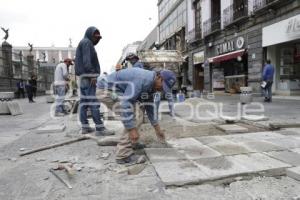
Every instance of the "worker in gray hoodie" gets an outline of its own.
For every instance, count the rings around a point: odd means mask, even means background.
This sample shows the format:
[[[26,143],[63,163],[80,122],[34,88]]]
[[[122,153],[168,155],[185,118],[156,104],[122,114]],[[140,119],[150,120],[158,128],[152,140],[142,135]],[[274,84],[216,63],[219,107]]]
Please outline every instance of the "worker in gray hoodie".
[[[96,126],[96,136],[102,136],[113,135],[114,131],[110,131],[105,128],[103,122],[100,117],[100,103],[96,96],[96,87],[97,77],[101,74],[97,53],[94,46],[98,44],[102,37],[99,30],[95,27],[89,27],[86,31],[84,37],[80,42],[76,50],[75,67],[75,71],[76,75],[80,77],[79,83],[80,87],[80,102],[79,106],[80,114],[80,119],[82,127],[81,133],[84,134],[90,133],[94,131],[94,129],[90,127],[87,118],[87,114],[88,108],[90,109],[92,114],[93,120]]]

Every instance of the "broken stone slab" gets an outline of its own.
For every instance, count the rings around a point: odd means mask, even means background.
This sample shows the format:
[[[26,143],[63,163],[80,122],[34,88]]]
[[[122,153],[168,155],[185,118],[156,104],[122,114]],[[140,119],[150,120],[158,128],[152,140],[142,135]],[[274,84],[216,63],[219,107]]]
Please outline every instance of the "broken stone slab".
[[[220,130],[225,132],[226,133],[230,133],[228,134],[235,133],[245,133],[249,131],[248,128],[243,127],[238,125],[216,125],[216,128]]]
[[[273,175],[281,175],[285,173],[285,169],[290,167],[292,166],[288,164],[272,158],[268,156],[261,153],[254,153],[252,154],[237,155],[233,156],[232,155],[232,159],[247,168],[248,168],[250,173],[257,173],[264,172]]]
[[[0,99],[13,99],[14,97],[14,92],[0,92]]]
[[[8,107],[11,114],[11,115],[15,116],[18,115],[22,115],[23,113],[23,111],[19,103],[15,101],[8,101],[7,104]]]
[[[286,175],[289,177],[298,181],[300,181],[300,166],[297,167],[293,168],[290,168],[286,170]]]
[[[8,106],[8,102],[6,101],[0,101],[0,114],[10,114],[10,111]]]
[[[286,150],[287,151],[280,151],[266,152],[265,154],[271,157],[281,161],[289,164],[295,166],[300,166],[300,154],[298,154],[298,153]]]
[[[279,128],[300,128],[300,123],[298,122],[272,122],[268,125],[272,128],[276,128],[274,129]]]
[[[166,161],[177,160],[181,160],[186,159],[184,155],[180,153],[175,149],[169,148],[148,148],[144,150],[147,156],[151,162],[160,161]]]
[[[196,184],[200,183],[208,178],[195,164],[188,160],[173,160],[175,161],[163,162],[164,161],[154,162],[153,165],[158,175],[163,183],[167,186],[182,186],[188,184]]]
[[[66,125],[64,124],[51,124],[49,125],[45,125],[47,126],[40,127],[36,129],[36,133],[40,134],[47,133],[55,133],[62,132],[66,129]]]
[[[245,115],[241,117],[243,118],[241,119],[255,122],[261,121],[265,121],[269,120],[269,118],[263,115],[259,116],[261,115]]]

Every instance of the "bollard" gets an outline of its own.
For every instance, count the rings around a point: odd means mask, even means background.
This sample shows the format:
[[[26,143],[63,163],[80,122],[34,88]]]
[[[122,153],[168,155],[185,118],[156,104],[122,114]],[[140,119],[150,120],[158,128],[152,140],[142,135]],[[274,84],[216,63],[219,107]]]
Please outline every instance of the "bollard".
[[[253,100],[252,91],[252,87],[242,87],[240,88],[241,92],[240,97],[240,102],[243,104],[251,103]]]

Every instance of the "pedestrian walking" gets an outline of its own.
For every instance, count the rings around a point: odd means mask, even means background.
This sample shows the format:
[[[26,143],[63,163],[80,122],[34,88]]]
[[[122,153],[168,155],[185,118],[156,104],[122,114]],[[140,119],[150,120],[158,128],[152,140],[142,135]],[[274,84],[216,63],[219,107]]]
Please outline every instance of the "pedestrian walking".
[[[65,96],[67,92],[68,88],[68,82],[70,81],[69,76],[69,66],[73,65],[73,61],[69,58],[66,58],[63,63],[59,63],[56,67],[55,71],[54,84],[55,91],[56,97],[56,103],[55,116],[63,116],[68,113],[64,108],[64,102]]]
[[[22,79],[17,83],[17,94],[18,98],[20,98],[22,94],[22,98],[25,98],[25,85]]]
[[[35,101],[33,99],[33,88],[31,84],[30,85],[30,81],[29,79],[25,86],[27,94],[27,96],[30,104],[31,103],[35,103]]]
[[[265,66],[264,65],[263,76],[263,81],[262,85],[265,98],[264,102],[272,102],[272,88],[274,75],[275,69],[273,65],[272,65],[270,60],[267,60],[267,62]]]
[[[32,88],[33,97],[36,97],[37,89],[37,79],[36,75],[32,75],[30,80],[29,81],[30,84]]]
[[[116,157],[116,162],[119,164],[124,164],[129,163],[133,164],[145,162],[145,157],[136,155],[133,149],[138,146],[139,134],[138,130],[143,121],[143,110],[144,108],[159,140],[165,143],[165,136],[159,125],[158,120],[155,114],[156,110],[155,105],[153,102],[153,97],[154,93],[161,91],[168,93],[170,92],[176,81],[176,77],[174,73],[168,70],[163,70],[158,72],[146,70],[139,68],[127,68],[108,75],[107,79],[102,79],[98,81],[97,86],[98,87],[97,96],[109,109],[115,112],[121,111],[122,122],[125,128],[125,130],[117,146]],[[142,109],[138,104],[143,103]]]
[[[80,77],[79,83],[80,91],[80,102],[79,106],[80,114],[80,118],[82,129],[81,133],[85,134],[95,131],[89,125],[87,117],[87,113],[88,109],[90,109],[96,128],[96,135],[99,136],[113,135],[114,132],[106,129],[100,116],[100,103],[96,96],[96,88],[97,78],[100,74],[100,65],[98,59],[97,53],[94,46],[98,44],[102,37],[99,30],[95,27],[89,27],[86,31],[84,37],[80,42],[76,50],[75,67],[75,71],[76,75]]]

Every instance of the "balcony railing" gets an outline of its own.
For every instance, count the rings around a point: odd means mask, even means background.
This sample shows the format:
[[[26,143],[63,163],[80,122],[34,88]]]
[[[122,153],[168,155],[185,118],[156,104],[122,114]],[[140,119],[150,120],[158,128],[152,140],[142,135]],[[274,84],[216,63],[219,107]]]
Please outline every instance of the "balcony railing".
[[[203,32],[204,36],[206,36],[213,32],[218,31],[216,30],[220,30],[221,26],[221,20],[220,15],[216,15],[210,19],[206,20],[203,24]]]
[[[261,9],[262,8],[263,8],[269,4],[274,2],[279,0],[254,0],[253,5],[253,10],[256,11]]]
[[[235,21],[247,16],[248,16],[248,0],[244,0],[239,4],[233,4],[223,10],[224,26],[226,26],[230,24]]]

